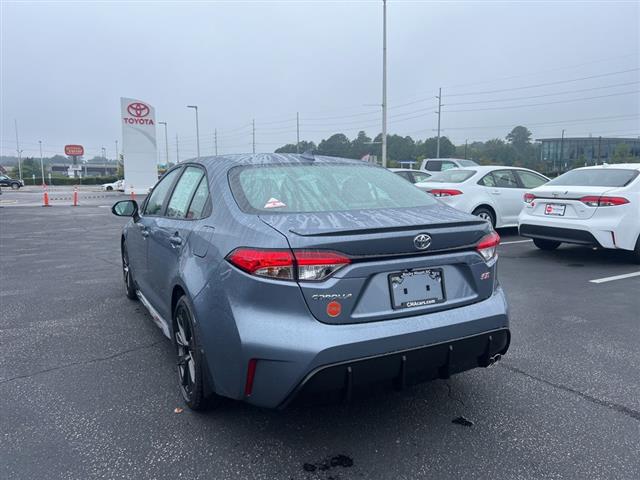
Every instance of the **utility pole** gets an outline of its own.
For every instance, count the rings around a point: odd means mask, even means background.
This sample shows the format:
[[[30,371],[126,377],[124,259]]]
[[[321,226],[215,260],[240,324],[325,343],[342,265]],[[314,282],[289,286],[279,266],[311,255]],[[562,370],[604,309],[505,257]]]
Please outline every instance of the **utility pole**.
[[[41,168],[42,184],[44,187],[45,183],[44,171],[43,162],[42,142],[40,139],[39,142],[40,158]]]
[[[599,135],[598,142],[598,156],[595,164],[598,165],[601,158],[601,141],[602,137],[600,136]]]
[[[159,121],[158,123],[162,125],[164,125],[165,135],[165,154],[166,168],[169,168],[170,164],[169,162],[168,135],[168,129],[167,122],[163,121]]]
[[[465,139],[465,146],[464,155],[464,159],[467,159],[467,153],[468,139]]]
[[[439,89],[439,95],[437,96],[438,100],[438,109],[437,113],[438,117],[437,128],[437,147],[436,158],[440,158],[440,143],[441,121],[441,106],[442,108],[441,99],[442,95],[441,94],[441,86]]]
[[[118,140],[115,140],[115,153],[116,163],[118,163],[120,159],[119,156]]]
[[[106,153],[106,149],[103,145],[103,147],[101,147],[103,163],[104,165],[104,173],[106,177],[107,175],[107,168]]]
[[[218,148],[217,133],[217,129],[218,128],[214,129],[214,151],[216,157],[218,154]]]
[[[299,112],[296,112],[296,122],[297,138],[296,149],[296,153],[300,153],[300,138],[299,119]]]
[[[252,122],[252,151],[255,155],[255,119],[253,119]]]
[[[199,131],[199,127],[198,110],[198,106],[196,105],[187,105],[187,108],[191,108],[195,110],[196,130],[197,153],[197,157],[199,161],[200,158],[200,152]]]
[[[179,150],[179,143],[178,134],[176,134],[176,155],[177,163],[180,163]]]
[[[17,119],[14,119],[16,138],[16,148],[18,159],[19,179],[22,180],[23,178],[22,174],[21,161],[21,154],[23,150],[20,149],[18,134]]]
[[[387,168],[387,51],[386,18],[386,0],[383,0],[383,64],[382,93],[382,166]]]
[[[562,129],[561,141],[560,146],[560,158],[559,167],[562,168],[562,164],[564,160],[564,156],[563,147],[564,139],[565,129]]]

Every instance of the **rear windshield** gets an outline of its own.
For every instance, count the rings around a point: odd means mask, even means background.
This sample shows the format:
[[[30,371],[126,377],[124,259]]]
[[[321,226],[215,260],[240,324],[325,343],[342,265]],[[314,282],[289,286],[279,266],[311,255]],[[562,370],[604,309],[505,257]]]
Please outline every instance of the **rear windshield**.
[[[468,167],[472,166],[476,166],[478,165],[475,161],[469,160],[458,160],[459,165],[462,166]]]
[[[637,170],[606,168],[608,169],[578,169],[570,171],[548,182],[546,185],[571,186],[617,187],[622,187],[627,185],[637,177],[640,172]]]
[[[385,169],[368,166],[338,164],[332,165],[310,164],[312,165],[276,165],[235,167],[229,171],[230,186],[235,200],[243,211],[252,213],[315,212],[322,212],[369,209],[421,207],[437,204],[436,200],[415,187],[399,176]]]
[[[441,183],[461,183],[467,180],[477,173],[475,170],[452,169],[435,174],[426,181],[430,183],[432,182]]]

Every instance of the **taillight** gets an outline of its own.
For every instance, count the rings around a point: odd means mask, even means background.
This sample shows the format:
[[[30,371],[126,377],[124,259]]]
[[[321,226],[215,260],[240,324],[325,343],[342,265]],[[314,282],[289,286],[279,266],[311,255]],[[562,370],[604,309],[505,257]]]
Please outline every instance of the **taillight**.
[[[336,252],[316,250],[277,250],[242,248],[238,248],[230,253],[226,258],[230,263],[244,271],[253,275],[276,279],[288,280],[313,281],[323,280],[334,274],[337,270],[350,263],[350,258]]]
[[[579,200],[589,206],[594,207],[616,206],[625,204],[629,203],[629,200],[623,197],[601,196],[585,196]]]
[[[496,232],[492,232],[481,239],[476,248],[486,262],[487,262],[493,259],[497,256],[497,248],[500,242],[500,237]]]
[[[464,192],[458,190],[452,189],[433,189],[428,191],[435,197],[446,197],[451,196],[460,195]]]
[[[525,193],[523,198],[525,203],[529,203],[534,202],[532,201],[536,199],[536,196],[533,194],[529,193]]]

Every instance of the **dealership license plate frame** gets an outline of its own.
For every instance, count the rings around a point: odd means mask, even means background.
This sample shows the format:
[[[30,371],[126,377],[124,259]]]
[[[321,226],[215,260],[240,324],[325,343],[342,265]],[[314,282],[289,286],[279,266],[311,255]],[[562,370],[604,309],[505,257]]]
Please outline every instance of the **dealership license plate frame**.
[[[548,216],[564,216],[566,212],[566,204],[547,203],[544,210],[544,214]]]
[[[442,268],[421,268],[391,273],[388,276],[391,306],[395,310],[435,305],[446,302],[446,296],[444,280],[444,273]],[[434,292],[430,297],[426,292]],[[420,290],[426,291],[422,294]],[[402,291],[398,290],[402,287]]]

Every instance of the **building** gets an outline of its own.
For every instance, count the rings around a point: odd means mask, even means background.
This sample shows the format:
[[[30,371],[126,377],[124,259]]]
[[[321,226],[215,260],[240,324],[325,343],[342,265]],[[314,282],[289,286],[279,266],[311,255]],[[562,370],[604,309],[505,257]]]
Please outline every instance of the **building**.
[[[78,176],[82,177],[82,178],[90,176],[113,176],[117,175],[117,164],[113,163],[104,164],[88,163],[83,163],[78,165],[64,164],[51,164],[50,169],[51,173],[70,177],[74,177],[74,170],[78,172]]]
[[[640,138],[585,137],[562,137],[537,139],[541,144],[541,160],[553,165],[553,170],[562,170],[586,163],[588,165],[612,162],[617,146],[625,144],[628,148],[631,156],[640,157]]]

